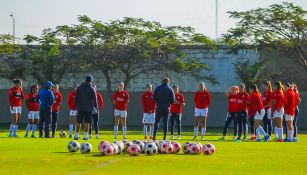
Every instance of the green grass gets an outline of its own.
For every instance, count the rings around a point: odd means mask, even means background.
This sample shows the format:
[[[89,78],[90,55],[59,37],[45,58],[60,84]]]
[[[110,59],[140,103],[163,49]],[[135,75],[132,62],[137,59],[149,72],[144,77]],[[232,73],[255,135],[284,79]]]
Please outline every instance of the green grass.
[[[198,155],[185,155],[181,152],[175,155],[157,155],[151,156],[141,155],[136,157],[132,157],[126,154],[113,156],[100,156],[97,149],[98,143],[102,140],[113,141],[113,136],[111,131],[106,131],[102,132],[101,139],[93,139],[89,140],[93,147],[92,154],[68,153],[67,149],[67,145],[70,139],[66,138],[44,139],[20,138],[7,138],[7,131],[0,131],[0,174],[26,174],[30,175],[37,174],[123,174],[134,174],[138,175],[145,174],[153,174],[157,175],[164,174],[178,175],[183,174],[187,175],[206,174],[300,174],[306,174],[307,170],[307,134],[299,135],[299,143],[282,143],[270,142],[266,143],[246,142],[237,143],[229,140],[223,142],[215,141],[220,137],[214,133],[208,134],[205,141],[199,141],[202,143],[211,143],[215,145],[216,149],[216,153],[212,156]],[[142,132],[132,131],[128,133],[128,140],[143,139]],[[192,138],[192,133],[184,132],[182,138],[181,143],[188,141]],[[18,135],[23,136],[25,131],[19,131]],[[78,141],[81,144],[83,140]]]

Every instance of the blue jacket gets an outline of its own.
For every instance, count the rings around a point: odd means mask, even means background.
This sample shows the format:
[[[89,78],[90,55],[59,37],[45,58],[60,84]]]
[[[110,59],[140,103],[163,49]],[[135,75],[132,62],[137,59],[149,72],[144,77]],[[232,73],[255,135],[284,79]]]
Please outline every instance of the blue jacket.
[[[54,95],[52,91],[46,88],[45,88],[41,90],[38,95],[39,100],[40,104],[40,110],[44,110],[48,109],[48,110],[50,109],[51,110],[54,103]]]
[[[161,84],[163,85],[157,86],[155,90],[153,96],[154,101],[157,103],[157,108],[166,108],[170,107],[171,104],[174,103],[175,97],[174,93],[171,87],[164,83]]]

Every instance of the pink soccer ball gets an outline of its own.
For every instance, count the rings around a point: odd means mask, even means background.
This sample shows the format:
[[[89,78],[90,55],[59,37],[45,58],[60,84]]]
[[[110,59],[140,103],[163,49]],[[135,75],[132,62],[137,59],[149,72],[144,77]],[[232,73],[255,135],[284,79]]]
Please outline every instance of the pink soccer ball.
[[[171,142],[171,143],[173,147],[173,153],[175,153],[175,154],[179,152],[181,148],[181,146],[179,142]]]
[[[107,145],[104,145],[104,149],[103,150],[102,155],[106,156],[110,156],[113,155],[115,150],[114,149],[113,145],[109,144],[105,144]]]
[[[204,154],[205,155],[211,155],[215,153],[215,146],[212,144],[208,143],[208,144],[203,145],[202,151]]]
[[[171,143],[167,142],[166,142],[162,144],[161,147],[161,153],[164,154],[169,154],[173,153],[173,145]]]
[[[104,145],[109,144],[111,144],[107,141],[101,141],[98,146],[98,150],[101,152],[103,152],[104,149]]]
[[[189,144],[188,149],[190,152],[190,154],[196,154],[194,155],[201,153],[201,147],[196,143],[191,143],[193,144]]]
[[[140,147],[138,146],[140,145],[134,144],[133,144],[129,146],[127,150],[128,153],[132,156],[138,156],[142,151]]]

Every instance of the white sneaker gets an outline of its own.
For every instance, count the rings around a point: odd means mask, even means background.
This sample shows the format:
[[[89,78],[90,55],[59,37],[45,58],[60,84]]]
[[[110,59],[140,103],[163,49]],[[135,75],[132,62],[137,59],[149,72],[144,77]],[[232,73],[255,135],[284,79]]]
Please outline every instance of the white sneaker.
[[[89,138],[92,138],[92,134],[90,134]]]
[[[181,138],[179,134],[177,138],[179,141]]]
[[[234,135],[233,140],[236,140],[238,138],[235,136]]]
[[[96,139],[99,139],[99,135],[97,133],[96,135]]]
[[[170,140],[173,140],[174,138],[174,136],[172,134],[170,137]]]
[[[202,142],[203,141],[205,140],[203,135],[201,138]]]
[[[118,139],[118,136],[115,136],[114,139]]]

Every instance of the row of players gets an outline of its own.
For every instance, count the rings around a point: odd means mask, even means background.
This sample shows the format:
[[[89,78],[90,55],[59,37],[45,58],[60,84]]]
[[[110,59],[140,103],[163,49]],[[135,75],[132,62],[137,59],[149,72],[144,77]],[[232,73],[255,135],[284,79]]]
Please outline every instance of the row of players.
[[[224,140],[229,126],[234,120],[234,139],[240,140],[243,131],[244,135],[244,140],[246,140],[248,131],[247,118],[250,124],[252,137],[250,140],[254,140],[261,141],[260,134],[264,135],[265,142],[270,139],[272,127],[272,123],[271,119],[274,118],[276,141],[283,141],[283,131],[282,124],[283,120],[287,129],[287,137],[284,141],[297,141],[297,132],[296,121],[298,113],[299,95],[296,85],[286,83],[285,93],[282,83],[277,81],[274,85],[274,93],[270,81],[265,81],[263,84],[264,91],[262,95],[259,92],[257,85],[252,85],[249,89],[250,94],[246,92],[245,85],[240,83],[240,88],[237,86],[233,86],[227,90],[226,95],[228,98],[228,112],[223,133],[223,137],[219,140]],[[201,122],[201,137],[203,141],[206,131],[206,123],[208,115],[208,108],[211,102],[211,96],[204,83],[199,83],[199,90],[194,95],[195,114],[194,115],[194,139],[197,139],[199,124]],[[113,94],[114,112],[114,134],[116,139],[118,136],[118,127],[120,119],[122,125],[124,138],[126,138],[126,131],[127,105],[130,99],[129,94],[124,88],[124,83],[119,83],[117,91]],[[152,139],[155,135],[154,130],[155,120],[156,102],[153,98],[153,89],[151,84],[148,84],[145,91],[142,96],[144,136],[147,140],[147,130],[150,129],[149,136]],[[39,136],[43,138],[43,130],[45,130],[45,137],[49,138],[49,129],[51,124],[52,131],[51,138],[55,134],[60,107],[62,103],[62,96],[57,85],[54,86],[51,82],[47,82],[44,88],[53,90],[54,101],[53,106],[49,108],[52,113],[50,120],[40,120]],[[15,86],[9,90],[10,107],[12,116],[12,120],[9,137],[17,137],[16,132],[21,112],[22,101],[24,97],[21,80],[14,80]],[[174,125],[176,121],[178,133],[177,139],[180,139],[181,131],[181,125],[182,109],[185,105],[185,100],[183,94],[179,92],[179,88],[176,84],[173,88],[174,103],[170,105],[170,113],[169,117],[171,134],[171,139],[174,139]],[[26,102],[29,113],[28,117],[29,121],[26,130],[25,138],[27,135],[32,128],[32,133],[31,137],[35,137],[35,133],[38,122],[40,118],[38,91],[39,89],[37,85],[33,85],[30,92],[26,98]],[[70,109],[69,126],[69,137],[72,138],[75,123],[83,123],[82,118],[78,120],[78,112],[75,102],[75,98],[78,86],[77,84],[72,92],[68,95],[68,104]],[[96,138],[99,138],[98,132],[99,112],[93,114],[90,120],[84,122],[93,124],[95,129]],[[96,92],[97,98],[98,110],[101,111],[103,106],[103,99],[100,93]],[[75,138],[78,138],[80,127],[75,133]],[[87,139],[88,130],[86,129],[84,135],[84,139]],[[91,125],[89,130],[90,138],[92,136]],[[264,129],[260,124],[263,119]]]

